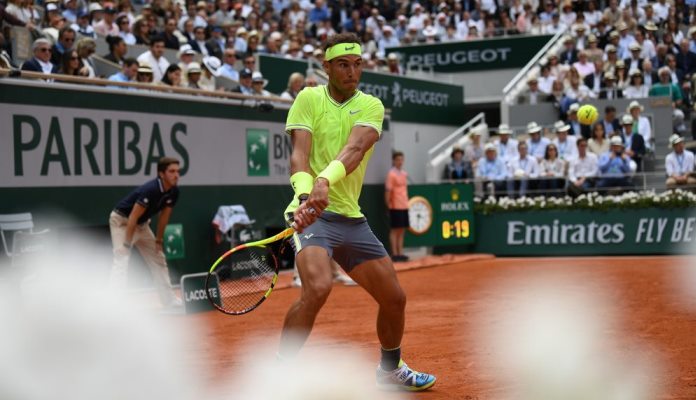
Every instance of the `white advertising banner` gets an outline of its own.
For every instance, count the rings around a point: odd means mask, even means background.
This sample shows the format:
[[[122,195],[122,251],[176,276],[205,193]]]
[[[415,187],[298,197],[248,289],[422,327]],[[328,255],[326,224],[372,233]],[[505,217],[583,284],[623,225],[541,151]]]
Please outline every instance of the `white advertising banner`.
[[[142,184],[143,178],[155,176],[157,160],[163,156],[173,156],[181,161],[182,185],[206,185],[287,184],[289,175],[290,137],[284,133],[284,124],[279,122],[228,119],[152,113],[8,104],[0,103],[0,119],[3,123],[0,134],[0,187],[114,186]],[[364,182],[372,185],[382,183],[391,164],[392,136],[385,131],[372,156]]]

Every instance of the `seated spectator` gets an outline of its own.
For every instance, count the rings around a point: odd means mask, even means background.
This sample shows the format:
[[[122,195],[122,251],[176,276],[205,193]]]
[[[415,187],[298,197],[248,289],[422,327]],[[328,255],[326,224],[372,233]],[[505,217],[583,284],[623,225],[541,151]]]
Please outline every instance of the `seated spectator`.
[[[642,171],[642,160],[646,151],[646,147],[644,139],[635,128],[635,121],[631,115],[625,114],[622,118],[623,131],[621,137],[625,147],[625,152],[635,163],[638,171]]]
[[[578,61],[578,52],[575,46],[575,41],[573,37],[569,35],[566,35],[563,40],[564,46],[559,55],[559,62],[563,64],[571,65],[577,61]]]
[[[305,80],[305,87],[314,87],[318,86],[318,81],[316,76],[314,75],[309,75]]]
[[[590,138],[587,143],[589,151],[593,153],[598,156],[604,153],[609,150],[609,140],[605,130],[605,125],[603,121],[599,121],[594,124],[592,128],[592,134]]]
[[[482,133],[480,129],[476,128],[470,131],[469,136],[469,142],[465,145],[464,150],[464,159],[470,162],[472,166],[472,170],[476,171],[478,164],[479,160],[484,157],[484,147],[481,141],[481,137]]]
[[[552,75],[548,63],[544,63],[540,68],[540,72],[541,76],[537,78],[538,80],[538,86],[540,91],[548,95],[552,92],[552,86],[556,79],[556,76]],[[545,100],[548,101],[548,98]]]
[[[460,147],[456,146],[452,148],[451,157],[451,162],[446,165],[443,174],[443,179],[449,181],[464,180],[473,179],[474,177],[471,162],[464,159],[464,150]]]
[[[594,95],[590,89],[582,83],[580,76],[577,70],[571,67],[568,73],[568,84],[565,89],[564,94],[564,98],[562,104],[562,110],[567,110],[570,104],[581,102],[594,98]]]
[[[77,41],[76,46],[77,53],[80,58],[81,65],[86,67],[89,71],[89,77],[92,78],[96,77],[94,62],[92,58],[96,51],[96,43],[94,39],[88,38],[82,38]]]
[[[164,39],[160,36],[153,36],[150,40],[150,48],[147,52],[143,53],[137,57],[137,60],[140,64],[145,63],[151,67],[153,72],[153,81],[156,83],[160,81],[163,77],[165,72],[169,66],[169,61],[164,56]]]
[[[604,73],[604,81],[601,89],[599,95],[599,99],[605,99],[609,100],[618,99],[623,97],[623,91],[617,85],[617,79],[613,72],[609,71]]]
[[[252,81],[253,72],[248,68],[244,68],[240,73],[239,86],[231,91],[233,92],[242,93],[242,94],[251,95],[253,94]]]
[[[539,188],[548,194],[557,196],[560,195],[560,190],[565,186],[566,162],[558,157],[558,151],[557,147],[554,143],[550,143],[546,148],[546,150],[544,158],[539,165],[539,177],[541,178],[539,182]]]
[[[535,157],[528,154],[528,148],[526,142],[523,141],[518,143],[518,156],[514,157],[508,164],[508,177],[507,186],[508,196],[514,197],[516,192],[521,197],[525,197],[528,189],[534,189],[534,187],[530,187],[530,180],[535,180],[539,175],[539,166]]]
[[[21,70],[26,71],[31,71],[48,74],[59,72],[59,68],[55,64],[51,63],[51,42],[47,39],[41,38],[34,41],[32,45],[32,49],[33,57],[22,64]]]
[[[634,100],[629,105],[627,108],[627,112],[633,117],[634,124],[633,130],[639,132],[643,138],[646,148],[651,148],[652,134],[652,130],[650,122],[647,117],[641,115],[644,108],[639,102]]]
[[[498,128],[498,139],[494,142],[496,146],[497,150],[497,154],[500,159],[505,163],[518,155],[517,150],[518,142],[516,139],[512,139],[511,136],[513,132],[507,124],[501,124]]]
[[[594,63],[595,67],[595,73],[599,73],[603,72],[603,62],[598,71],[596,62],[599,60],[603,61],[604,51],[598,46],[599,42],[596,35],[590,34],[587,40],[587,47],[585,50],[586,53],[590,62]]]
[[[201,77],[202,70],[200,64],[196,62],[191,62],[187,67],[187,82],[186,86],[189,88],[198,89],[202,89],[199,84]]]
[[[189,44],[183,44],[179,49],[177,56],[178,56],[179,62],[176,64],[181,68],[182,74],[182,86],[187,87],[188,85],[188,67],[194,60],[196,53]]]
[[[611,136],[615,131],[621,131],[621,125],[619,121],[616,117],[616,110],[614,106],[608,104],[605,108],[604,115],[601,122],[604,127],[605,137],[607,138]]]
[[[594,61],[594,71],[590,74],[584,76],[583,81],[584,85],[588,87],[593,93],[595,97],[599,96],[604,86],[604,73],[605,75],[604,66],[604,62],[601,58]]]
[[[296,72],[291,74],[289,78],[287,87],[285,91],[281,93],[280,97],[286,99],[290,100],[294,100],[302,89],[303,89],[305,84],[305,79],[303,74]]]
[[[150,66],[144,63],[139,63],[139,67],[137,70],[137,83],[144,83],[149,84],[153,83],[153,74],[152,70]]]
[[[630,84],[623,90],[624,97],[629,99],[642,98],[648,97],[649,88],[643,84],[643,73],[638,69],[634,69],[629,71],[630,80]]]
[[[621,89],[625,88],[628,84],[628,76],[624,61],[622,60],[618,60],[615,65],[614,73],[616,77],[616,81],[615,83],[618,88]]]
[[[530,155],[536,158],[539,163],[545,156],[546,148],[550,142],[548,138],[541,135],[542,127],[533,121],[528,123],[526,132],[530,137],[527,142]]]
[[[68,50],[63,54],[58,73],[66,75],[88,77],[89,71],[86,67],[80,64],[80,60],[76,50]]]
[[[103,19],[95,24],[93,24],[94,31],[98,34],[104,36],[119,36],[119,29],[115,22],[116,15],[117,11],[114,7],[112,3],[105,3],[103,9]]]
[[[582,137],[577,140],[578,153],[578,157],[570,161],[568,173],[569,181],[569,192],[573,194],[580,194],[588,190],[594,186],[594,180],[598,174],[598,158],[596,154],[588,151],[588,141]],[[595,126],[601,126],[600,123]]]
[[[624,59],[624,63],[630,75],[630,71],[633,69],[642,70],[643,66],[643,61],[644,61],[641,57],[642,47],[638,42],[634,42],[629,45],[630,53],[630,57]]]
[[[479,161],[476,172],[476,177],[482,181],[483,183],[484,190],[488,190],[488,195],[493,195],[496,193],[501,193],[506,190],[507,169],[504,162],[497,156],[497,149],[496,145],[492,143],[487,143],[484,148],[485,156]]]
[[[237,62],[235,50],[230,48],[224,49],[223,58],[223,64],[220,70],[220,76],[236,81],[239,81],[239,72],[235,69],[234,64]]]
[[[119,72],[110,76],[108,79],[109,81],[120,82],[133,82],[137,80],[138,71],[140,67],[137,61],[133,58],[125,58],[123,62],[122,70]],[[130,87],[120,86],[110,86],[110,88],[129,89],[135,89]]]
[[[630,157],[624,153],[624,145],[620,136],[616,135],[610,139],[610,150],[600,156],[598,164],[600,173],[599,180],[596,187],[604,189],[613,188],[625,188],[633,186],[630,177],[631,170]]]
[[[202,64],[202,74],[198,84],[202,90],[215,91],[217,87],[216,83],[215,78],[219,76],[222,64],[220,60],[216,57],[213,56],[203,57]]]
[[[70,51],[74,46],[76,38],[76,32],[71,28],[65,25],[59,32],[58,41],[52,46],[51,61],[54,65],[59,65],[63,58],[63,54]]]
[[[130,25],[130,21],[127,15],[122,15],[116,19],[116,24],[119,28],[119,37],[121,37],[127,45],[135,45],[137,41],[136,37],[135,37],[131,31]]]
[[[387,57],[387,70],[386,72],[397,75],[405,75],[406,73],[399,61],[398,55],[395,53],[390,53]]]
[[[164,44],[165,48],[176,50],[179,50],[180,46],[180,36],[182,36],[179,32],[178,36],[176,33],[178,33],[176,28],[177,26],[176,19],[172,18],[167,18],[162,35],[164,40]]]
[[[566,162],[577,157],[577,148],[576,143],[577,137],[569,135],[571,126],[562,121],[558,121],[553,125],[556,133],[556,138],[552,142],[556,148],[557,157],[562,160],[566,161]]]
[[[133,25],[132,29],[132,33],[136,40],[136,44],[149,46],[151,45],[150,40],[151,36],[150,36],[148,24],[146,18],[139,17]],[[96,2],[91,4],[97,4]]]
[[[263,96],[267,97],[273,95],[263,88],[268,84],[268,80],[264,79],[262,72],[257,71],[252,74],[252,83],[253,95],[259,96]]]
[[[672,105],[674,109],[676,109],[681,106],[683,97],[681,90],[678,85],[672,82],[672,72],[668,66],[664,66],[658,70],[658,75],[659,81],[652,86],[649,91],[649,96],[653,97],[660,96],[670,96],[672,100]]]
[[[127,53],[128,49],[127,45],[123,38],[119,36],[107,36],[106,41],[109,46],[109,53],[103,56],[103,58],[113,63],[117,64],[122,67],[123,61]]]
[[[567,122],[571,128],[569,133],[577,138],[582,137],[589,138],[590,134],[590,127],[579,123],[577,113],[580,107],[579,103],[574,103],[569,107],[567,115]]]
[[[674,150],[666,156],[665,165],[667,177],[666,184],[668,189],[673,189],[682,185],[696,186],[696,173],[694,173],[694,154],[690,151],[685,149],[684,138],[674,133],[670,138],[670,144]]]
[[[527,83],[528,87],[523,93],[519,95],[518,100],[518,104],[526,104],[535,105],[540,103],[544,101],[548,96],[540,91],[537,76],[532,75],[528,78]]]
[[[189,41],[189,46],[190,44],[193,50],[205,56],[209,55],[208,54],[208,50],[206,46],[206,34],[205,27],[201,26],[194,26],[194,40]]]
[[[685,38],[679,41],[679,52],[675,55],[676,61],[676,69],[680,71],[680,75],[686,79],[689,79],[691,74],[696,73],[696,53],[693,53],[690,49],[690,43],[689,39]]]
[[[80,9],[77,13],[77,17],[76,22],[71,25],[71,28],[77,33],[84,37],[88,37],[96,40],[96,33],[94,29],[90,23],[89,13],[83,9]]]
[[[595,67],[594,63],[590,62],[588,58],[588,54],[583,50],[578,52],[578,62],[573,63],[573,67],[577,70],[581,78],[583,78],[594,73],[595,71]]]
[[[167,68],[159,84],[164,86],[177,87],[181,87],[181,68],[176,64],[170,64]]]

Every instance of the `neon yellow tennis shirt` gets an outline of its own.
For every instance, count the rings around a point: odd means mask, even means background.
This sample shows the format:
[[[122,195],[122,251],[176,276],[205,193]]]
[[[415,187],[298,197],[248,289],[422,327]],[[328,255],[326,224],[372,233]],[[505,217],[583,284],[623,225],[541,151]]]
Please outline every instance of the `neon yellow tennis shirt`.
[[[305,88],[299,93],[289,111],[286,124],[286,132],[290,134],[294,129],[308,130],[312,135],[312,148],[309,158],[311,174],[316,177],[339,153],[345,145],[354,126],[364,126],[373,127],[381,136],[384,113],[384,107],[379,99],[358,90],[351,98],[342,103],[336,102],[329,94],[327,85]],[[328,210],[349,217],[363,217],[358,202],[367,165],[373,151],[372,147],[365,155],[358,167],[344,178],[335,184],[330,186]]]

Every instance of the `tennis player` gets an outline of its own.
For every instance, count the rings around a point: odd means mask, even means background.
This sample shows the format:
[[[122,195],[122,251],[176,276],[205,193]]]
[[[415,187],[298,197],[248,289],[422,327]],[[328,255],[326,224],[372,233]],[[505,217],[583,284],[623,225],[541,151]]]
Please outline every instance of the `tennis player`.
[[[401,358],[401,342],[404,330],[406,297],[398,281],[391,261],[382,244],[372,232],[358,204],[366,167],[382,131],[384,108],[380,100],[358,90],[363,64],[358,38],[352,33],[333,35],[326,43],[323,67],[329,78],[328,85],[302,89],[288,113],[286,131],[292,136],[291,175],[290,181],[296,194],[286,213],[286,219],[291,212],[297,231],[292,240],[302,284],[301,296],[290,308],[285,319],[278,356],[283,359],[295,356],[311,332],[316,316],[324,304],[332,288],[332,258],[361,286],[375,299],[379,306],[377,318],[377,334],[382,347],[380,364],[377,369],[377,384],[380,388],[419,391],[427,389],[434,385],[436,377],[410,369]]]
[[[171,283],[165,257],[163,251],[163,236],[173,208],[178,200],[179,160],[169,157],[163,157],[157,162],[158,177],[135,189],[124,198],[120,200],[110,214],[109,221],[114,256],[109,285],[113,288],[122,291],[127,285],[128,265],[132,247],[136,247],[147,264],[151,271],[162,305],[166,307],[181,306],[183,301],[175,295]],[[150,227],[150,218],[159,213],[156,237]]]

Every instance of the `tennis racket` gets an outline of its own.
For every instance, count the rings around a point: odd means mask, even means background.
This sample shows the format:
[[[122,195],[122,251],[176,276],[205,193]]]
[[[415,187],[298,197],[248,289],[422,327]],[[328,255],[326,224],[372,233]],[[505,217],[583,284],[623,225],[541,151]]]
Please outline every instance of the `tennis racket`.
[[[278,265],[277,260],[273,252],[267,245],[291,236],[296,231],[292,228],[288,228],[274,236],[257,241],[239,245],[228,251],[216,260],[210,269],[206,278],[205,293],[210,293],[216,282],[219,289],[218,299],[208,296],[210,303],[218,310],[229,315],[239,315],[247,313],[255,309],[269,297],[277,281],[278,275]]]

